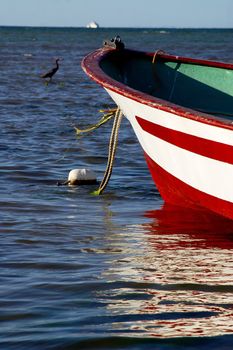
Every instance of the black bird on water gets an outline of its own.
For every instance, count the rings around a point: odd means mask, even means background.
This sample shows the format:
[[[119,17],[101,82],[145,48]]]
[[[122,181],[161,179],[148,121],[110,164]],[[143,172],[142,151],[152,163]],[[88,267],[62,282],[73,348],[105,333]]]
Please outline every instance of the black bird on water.
[[[42,75],[41,74],[41,78],[47,79],[48,77],[49,79],[49,83],[52,79],[52,78],[58,70],[59,69],[59,65],[58,62],[62,59],[58,58],[57,58],[55,62],[56,62],[56,66],[46,73]]]

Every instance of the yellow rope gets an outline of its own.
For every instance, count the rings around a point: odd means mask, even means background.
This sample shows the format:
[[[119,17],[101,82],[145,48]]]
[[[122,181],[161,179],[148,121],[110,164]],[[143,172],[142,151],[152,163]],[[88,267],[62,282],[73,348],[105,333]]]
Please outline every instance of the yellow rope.
[[[93,124],[88,127],[84,129],[79,129],[78,127],[74,127],[76,131],[77,135],[81,135],[79,134],[90,132],[95,130],[101,126],[105,123],[109,121],[111,118],[115,116],[116,108],[114,109],[104,110],[100,110],[101,113],[105,113],[101,119],[95,124]]]
[[[121,122],[123,114],[119,107],[118,108],[115,113],[115,116],[111,134],[109,143],[109,147],[108,160],[105,172],[99,188],[92,193],[95,195],[99,195],[103,192],[107,185],[111,176],[112,172],[113,164],[115,156],[117,146],[119,129]]]

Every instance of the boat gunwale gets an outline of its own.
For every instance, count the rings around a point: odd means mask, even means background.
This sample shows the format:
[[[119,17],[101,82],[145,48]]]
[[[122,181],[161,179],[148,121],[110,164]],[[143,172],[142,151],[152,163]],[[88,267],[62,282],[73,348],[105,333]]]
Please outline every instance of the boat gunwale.
[[[154,58],[155,53],[127,49],[119,50],[107,47],[103,47],[92,52],[83,58],[81,65],[83,69],[89,77],[106,89],[124,96],[135,101],[154,108],[189,119],[210,125],[227,129],[233,130],[233,121],[230,120],[223,117],[219,117],[215,116],[210,113],[198,111],[194,109],[188,108],[148,94],[135,89],[107,75],[100,66],[102,61],[110,57],[116,53],[119,55],[120,52],[130,55]],[[213,67],[233,70],[233,64],[215,61],[199,59],[173,55],[168,54],[159,50],[156,57],[162,60],[166,61]]]

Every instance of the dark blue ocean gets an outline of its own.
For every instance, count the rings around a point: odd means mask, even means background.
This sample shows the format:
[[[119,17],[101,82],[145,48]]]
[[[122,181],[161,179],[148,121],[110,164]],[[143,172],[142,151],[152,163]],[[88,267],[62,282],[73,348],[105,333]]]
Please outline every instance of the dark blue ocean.
[[[233,30],[149,29],[82,29],[14,28],[0,27],[0,257],[0,348],[4,350],[17,349],[65,349],[168,350],[181,349],[216,350],[233,348],[233,222],[205,212],[165,205],[153,183],[145,162],[142,151],[128,122],[124,119],[121,126],[118,147],[111,180],[101,197],[90,194],[96,186],[71,187],[57,186],[57,182],[66,180],[70,170],[76,168],[89,168],[96,172],[99,182],[103,175],[107,161],[111,121],[93,132],[77,137],[74,127],[85,127],[98,121],[101,116],[99,110],[115,107],[108,95],[85,75],[80,66],[81,60],[86,54],[102,45],[103,40],[120,35],[127,47],[149,51],[161,49],[173,54],[233,62]],[[63,58],[59,70],[50,84],[46,85],[39,76],[52,67],[57,56]]]

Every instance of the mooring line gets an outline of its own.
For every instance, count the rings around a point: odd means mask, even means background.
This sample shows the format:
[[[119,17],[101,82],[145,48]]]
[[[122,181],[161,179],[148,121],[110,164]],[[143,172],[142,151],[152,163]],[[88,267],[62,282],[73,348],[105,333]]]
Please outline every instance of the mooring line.
[[[118,107],[115,113],[114,121],[110,138],[109,145],[108,160],[105,172],[102,180],[98,189],[93,192],[91,192],[95,195],[99,195],[103,192],[107,185],[111,176],[113,167],[113,163],[115,158],[116,151],[118,140],[119,130],[123,115],[123,114],[119,107]]]
[[[91,132],[95,130],[107,122],[113,117],[114,117],[117,109],[115,107],[114,109],[110,109],[106,111],[107,110],[100,110],[100,112],[104,113],[103,117],[96,123],[91,125],[84,129],[81,129],[75,126],[74,127],[76,131],[77,135],[79,135],[83,133],[87,133]]]

